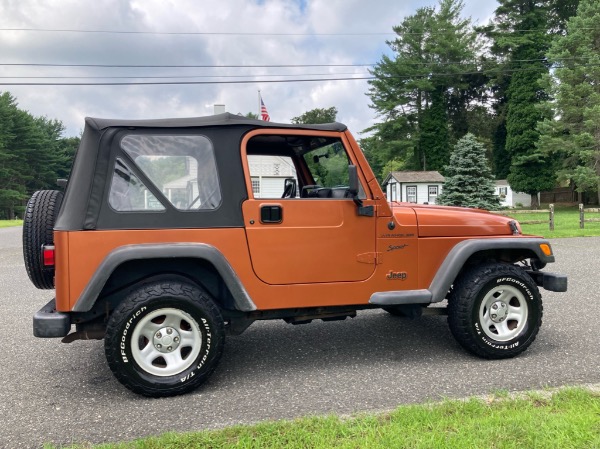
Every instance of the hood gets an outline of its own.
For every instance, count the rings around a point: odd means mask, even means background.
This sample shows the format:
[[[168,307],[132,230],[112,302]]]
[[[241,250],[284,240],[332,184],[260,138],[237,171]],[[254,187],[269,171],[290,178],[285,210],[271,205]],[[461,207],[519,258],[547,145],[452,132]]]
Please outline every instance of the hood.
[[[416,215],[417,220],[419,237],[445,237],[513,235],[513,229],[521,229],[514,219],[493,214],[485,210],[446,206],[422,205],[410,204]],[[405,207],[409,205],[395,203],[393,207]]]

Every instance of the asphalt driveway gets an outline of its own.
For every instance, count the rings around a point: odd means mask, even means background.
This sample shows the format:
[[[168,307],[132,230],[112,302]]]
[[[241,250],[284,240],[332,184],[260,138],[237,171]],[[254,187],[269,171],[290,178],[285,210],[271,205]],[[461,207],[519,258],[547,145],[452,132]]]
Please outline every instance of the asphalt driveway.
[[[52,291],[36,290],[28,280],[21,255],[21,228],[0,229],[0,307],[3,361],[0,365],[0,448],[39,447],[45,442],[61,444],[126,440],[171,431],[191,431],[273,419],[291,418],[309,414],[347,414],[364,411],[391,409],[400,404],[494,392],[501,389],[514,390],[600,382],[600,355],[597,319],[600,315],[600,298],[598,276],[600,269],[600,238],[560,239],[552,242],[559,261],[546,269],[569,275],[569,293],[544,292],[544,322],[537,339],[527,352],[515,359],[500,361],[485,361],[471,356],[461,349],[450,334],[445,316],[430,316],[415,320],[393,317],[382,311],[359,312],[357,318],[340,322],[316,322],[295,327],[279,321],[253,324],[242,336],[228,337],[222,362],[208,383],[192,394],[174,398],[148,399],[130,393],[115,380],[105,362],[102,341],[79,341],[62,345],[59,340],[37,339],[32,336],[32,315],[52,297]]]

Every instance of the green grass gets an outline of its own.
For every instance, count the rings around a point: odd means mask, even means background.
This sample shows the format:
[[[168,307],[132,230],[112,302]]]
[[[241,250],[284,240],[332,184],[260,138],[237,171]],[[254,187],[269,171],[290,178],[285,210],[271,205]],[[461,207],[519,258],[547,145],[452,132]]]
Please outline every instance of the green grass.
[[[504,395],[466,401],[450,400],[437,404],[402,406],[390,413],[362,415],[346,419],[333,416],[304,418],[292,421],[268,422],[250,426],[238,426],[215,431],[179,434],[174,433],[125,443],[94,446],[71,446],[73,448],[121,449],[246,448],[409,448],[413,449],[448,448],[464,449],[473,448],[507,449],[512,448],[600,448],[600,393],[578,388],[559,390],[553,394],[530,393],[519,398],[511,399]]]
[[[517,213],[511,214],[509,210],[505,212],[519,222],[534,220],[546,220],[545,224],[525,224],[521,223],[521,227],[524,234],[540,235],[549,238],[572,237],[600,236],[600,222],[584,222],[584,229],[579,229],[579,211],[577,207],[557,207],[555,210],[555,229],[551,231],[548,224],[549,213],[533,213],[521,214]],[[588,213],[585,218],[600,218],[600,213]],[[543,205],[542,208],[547,209],[547,205]]]
[[[23,220],[0,220],[0,228],[10,227],[17,226],[22,226],[23,224]]]

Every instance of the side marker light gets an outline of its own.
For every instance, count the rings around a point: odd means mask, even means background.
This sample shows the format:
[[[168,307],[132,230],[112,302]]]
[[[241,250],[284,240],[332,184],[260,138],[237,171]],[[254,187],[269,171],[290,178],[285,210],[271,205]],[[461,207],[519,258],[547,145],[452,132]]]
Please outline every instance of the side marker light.
[[[546,256],[550,256],[552,255],[552,251],[550,245],[546,244],[540,244],[540,248],[542,251]]]

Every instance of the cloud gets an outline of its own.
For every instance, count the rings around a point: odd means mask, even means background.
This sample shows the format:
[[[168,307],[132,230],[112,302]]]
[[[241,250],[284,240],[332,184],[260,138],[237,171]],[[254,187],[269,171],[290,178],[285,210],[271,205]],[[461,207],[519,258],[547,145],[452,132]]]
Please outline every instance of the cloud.
[[[109,30],[155,32],[280,33],[289,35],[270,36],[73,33],[0,31],[1,63],[114,64],[147,65],[247,65],[360,64],[377,62],[388,49],[384,41],[392,35],[330,36],[305,36],[310,33],[361,33],[388,32],[406,16],[430,1],[362,0],[202,0],[96,0],[92,2],[73,0],[4,0],[0,5],[3,28]],[[24,77],[43,76],[103,76],[137,77],[178,76],[183,81],[194,80],[189,76],[218,76],[220,81],[233,81],[236,74],[252,77],[258,82],[250,84],[218,84],[133,86],[0,86],[17,97],[20,106],[34,114],[62,120],[69,136],[81,132],[84,116],[139,119],[147,118],[195,116],[212,114],[212,104],[225,104],[228,111],[234,113],[258,112],[257,90],[261,89],[263,98],[273,121],[286,122],[310,109],[336,106],[339,120],[347,124],[356,134],[374,123],[376,113],[368,107],[366,80],[283,83],[270,83],[258,81],[293,77],[268,75],[294,75],[299,78],[307,78],[309,74],[338,74],[342,77],[367,75],[363,67],[147,68],[21,67],[0,65],[0,75],[3,81],[51,81]],[[467,7],[468,16],[487,18],[496,6],[494,0],[486,0]],[[83,79],[64,79],[71,82],[91,81]],[[199,82],[211,78],[196,78]],[[113,81],[132,81],[125,78]]]

